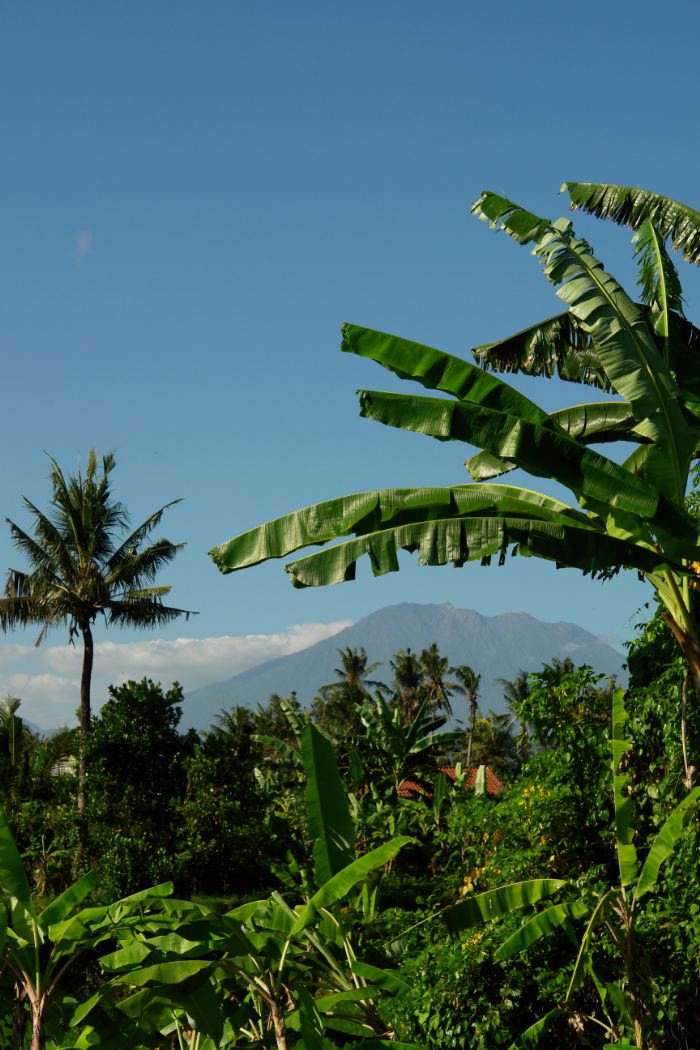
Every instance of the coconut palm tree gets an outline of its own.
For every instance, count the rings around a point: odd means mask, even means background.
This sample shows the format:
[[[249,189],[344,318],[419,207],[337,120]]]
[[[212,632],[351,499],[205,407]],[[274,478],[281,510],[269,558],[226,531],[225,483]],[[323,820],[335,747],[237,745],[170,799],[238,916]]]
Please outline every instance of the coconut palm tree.
[[[85,742],[90,729],[91,683],[94,654],[93,625],[100,615],[107,625],[149,629],[190,615],[188,611],[163,604],[170,587],[154,585],[159,569],[170,563],[183,545],[164,539],[150,539],[170,503],[158,509],[125,537],[129,517],[123,504],[112,497],[109,477],[116,463],[113,453],[103,457],[100,470],[95,449],[89,453],[85,475],[79,467],[76,476],[65,477],[57,462],[50,456],[52,496],[49,510],[45,513],[24,497],[24,508],[34,517],[32,535],[7,518],[14,543],[30,565],[29,571],[12,569],[7,573],[5,595],[0,601],[0,626],[3,631],[32,624],[41,626],[36,645],[40,644],[50,627],[67,626],[69,642],[82,638],[83,654],[80,694],[80,742],[78,808],[83,813],[86,769]]]
[[[519,760],[518,742],[513,732],[514,718],[506,712],[500,715],[490,710],[488,717],[477,720],[473,737],[473,745],[472,756],[474,765],[486,765],[501,777],[507,776],[516,770]],[[467,769],[471,765],[467,759]]]
[[[62,772],[72,771],[71,764],[76,752],[76,736],[74,730],[62,729],[42,738],[32,733],[18,712],[21,702],[18,698],[8,696],[0,701],[0,807],[10,813],[18,803],[50,795],[53,778]]]
[[[405,724],[413,722],[424,699],[422,692],[424,681],[424,676],[419,657],[409,647],[405,650],[398,650],[391,661],[390,665],[394,675],[392,685],[401,716]]]
[[[224,573],[337,539],[343,542],[295,561],[286,567],[295,586],[317,586],[354,579],[358,559],[367,554],[375,576],[399,569],[398,551],[419,552],[421,565],[461,565],[471,560],[504,562],[508,554],[533,555],[606,578],[626,568],[638,571],[654,586],[688,667],[688,680],[700,691],[700,629],[696,621],[693,596],[700,560],[699,526],[684,506],[691,462],[700,455],[700,331],[685,318],[680,281],[665,242],[669,236],[691,261],[700,261],[700,213],[662,197],[627,188],[566,184],[573,205],[636,227],[635,240],[641,302],[635,302],[594,255],[588,242],[577,237],[570,220],[539,217],[498,194],[486,190],[472,207],[475,214],[534,252],[566,310],[504,340],[474,349],[477,365],[403,338],[349,324],[343,326],[342,350],[377,362],[402,379],[413,380],[452,399],[361,390],[361,416],[445,441],[463,441],[482,450],[466,464],[477,484],[372,491],[335,499],[291,513],[236,537],[209,552]],[[561,377],[610,391],[616,398],[547,412],[488,370]],[[569,504],[515,485],[491,484],[490,479],[518,468],[568,487],[574,499]],[[592,449],[592,445],[630,441],[637,446],[622,464]]]
[[[423,688],[426,694],[429,708],[436,710],[443,709],[448,716],[452,717],[452,709],[450,701],[450,692],[457,687],[457,683],[450,681],[445,677],[450,673],[449,660],[440,654],[437,643],[433,642],[429,648],[423,650],[420,656],[420,665],[424,678]]]
[[[370,664],[364,647],[354,648],[349,646],[338,650],[341,666],[334,668],[337,680],[320,687],[318,696],[312,705],[312,719],[326,731],[336,743],[355,737],[364,732],[360,714],[362,706],[370,697],[370,688],[385,689],[383,683],[368,678],[381,664],[377,662]]]
[[[478,711],[478,692],[482,675],[477,675],[469,665],[459,665],[450,669],[455,676],[458,683],[454,688],[467,697],[469,705],[470,717],[470,725],[468,736],[466,763],[467,768],[471,768],[472,756],[472,751]]]

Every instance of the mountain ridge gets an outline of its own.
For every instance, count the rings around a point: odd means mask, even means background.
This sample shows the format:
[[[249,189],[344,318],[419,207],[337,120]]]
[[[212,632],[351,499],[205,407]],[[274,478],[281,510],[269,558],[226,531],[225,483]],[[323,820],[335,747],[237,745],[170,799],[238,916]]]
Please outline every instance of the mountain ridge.
[[[370,663],[380,662],[381,666],[373,677],[391,681],[390,660],[397,650],[409,648],[418,653],[435,641],[451,665],[468,664],[481,676],[480,704],[483,710],[504,711],[505,703],[497,678],[513,679],[520,670],[535,672],[554,658],[570,657],[576,665],[585,663],[604,674],[613,674],[624,681],[624,655],[580,626],[567,621],[545,622],[522,610],[487,616],[473,609],[457,609],[450,603],[428,604],[404,602],[378,609],[350,626],[300,651],[266,661],[234,676],[188,692],[183,705],[183,728],[209,729],[221,710],[237,705],[255,708],[258,703],[266,703],[273,692],[288,696],[293,690],[305,706],[309,705],[321,686],[334,681],[339,649],[364,647]]]

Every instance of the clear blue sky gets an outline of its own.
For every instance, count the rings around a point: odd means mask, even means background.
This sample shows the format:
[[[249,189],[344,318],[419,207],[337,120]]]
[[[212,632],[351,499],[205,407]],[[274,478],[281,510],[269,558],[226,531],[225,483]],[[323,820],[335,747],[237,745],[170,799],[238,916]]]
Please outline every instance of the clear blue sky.
[[[388,330],[455,352],[510,333],[557,310],[558,302],[529,253],[470,218],[468,206],[485,185],[548,215],[564,212],[557,190],[565,178],[640,184],[697,205],[698,8],[694,3],[593,3],[584,12],[558,3],[476,5],[459,2],[259,3],[24,3],[0,2],[2,370],[4,448],[0,512],[21,521],[21,494],[43,505],[48,494],[46,448],[69,468],[92,446],[118,453],[114,486],[137,519],[174,496],[184,501],[166,517],[166,535],[189,544],[167,577],[176,603],[201,611],[197,619],[162,634],[166,637],[279,632],[292,623],[354,619],[394,600],[447,601],[488,613],[523,608],[544,619],[571,619],[596,632],[626,637],[648,592],[630,575],[603,586],[548,566],[517,560],[503,568],[421,569],[407,557],[403,572],[374,582],[366,570],[354,584],[305,593],[292,590],[280,564],[222,578],[207,558],[207,548],[267,518],[322,498],[381,486],[464,481],[462,448],[384,429],[357,417],[356,387],[393,388],[383,370],[337,352],[343,320]],[[583,218],[576,223],[623,282],[632,278],[628,232]],[[582,401],[580,387],[535,385],[530,392],[545,405]],[[697,270],[682,265],[690,314],[700,310]],[[17,561],[4,532],[0,532],[0,567]]]

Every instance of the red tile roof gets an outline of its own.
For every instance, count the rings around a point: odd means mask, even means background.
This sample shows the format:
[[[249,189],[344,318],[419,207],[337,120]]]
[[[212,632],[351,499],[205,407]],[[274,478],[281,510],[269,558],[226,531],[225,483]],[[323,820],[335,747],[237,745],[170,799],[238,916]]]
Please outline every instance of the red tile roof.
[[[503,789],[503,784],[494,772],[487,765],[486,770],[486,785],[487,793],[491,795],[499,795]],[[465,775],[465,790],[474,789],[478,771],[478,767],[473,767],[463,771]],[[450,766],[443,766],[440,771],[454,781],[456,777],[456,771],[454,767]]]

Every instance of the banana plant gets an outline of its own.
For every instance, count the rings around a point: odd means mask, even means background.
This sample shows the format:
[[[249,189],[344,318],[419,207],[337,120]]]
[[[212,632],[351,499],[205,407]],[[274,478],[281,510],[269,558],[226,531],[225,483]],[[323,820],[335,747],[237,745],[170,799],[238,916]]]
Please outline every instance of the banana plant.
[[[548,905],[534,914],[497,949],[495,958],[502,961],[510,959],[561,927],[571,932],[572,923],[586,919],[575,963],[570,978],[564,1004],[551,1010],[528,1037],[531,1041],[542,1034],[557,1014],[564,1012],[573,993],[588,975],[596,989],[605,1021],[595,1017],[589,1019],[603,1027],[616,1046],[625,1036],[633,1039],[631,1046],[645,1048],[645,1020],[651,1009],[651,988],[643,978],[639,963],[640,953],[634,923],[641,899],[657,888],[662,866],[670,857],[688,821],[700,803],[700,788],[693,789],[673,810],[655,837],[642,865],[635,842],[633,802],[628,792],[630,778],[624,768],[632,744],[625,736],[626,715],[622,690],[616,690],[613,699],[611,762],[618,882],[591,902],[586,899]],[[444,912],[448,929],[455,933],[534,904],[565,888],[567,880],[538,879],[505,886],[470,897]],[[602,980],[594,969],[593,945],[600,929],[605,929],[619,955],[623,976],[619,984]]]
[[[359,960],[352,930],[359,917],[351,905],[368,878],[389,863],[409,839],[396,837],[365,855],[356,856],[350,809],[330,742],[309,722],[301,728],[300,755],[307,779],[306,809],[313,850],[315,887],[305,900],[291,905],[280,892],[220,915],[199,904],[163,899],[157,912],[152,908],[136,937],[130,929],[117,936],[121,947],[100,960],[109,980],[90,1000],[75,1009],[71,1023],[80,1031],[73,1044],[79,1050],[132,1023],[131,1045],[153,1046],[163,1037],[177,1037],[181,1045],[206,1050],[242,1045],[261,1047],[273,1040],[278,1050],[295,1047],[328,1048],[336,1032],[344,1044],[353,1039],[368,1048],[394,1042],[377,1005],[382,997],[406,988],[396,971]]]
[[[369,491],[336,498],[276,518],[211,549],[210,554],[223,574],[337,540],[341,542],[293,561],[285,567],[295,587],[317,586],[354,580],[357,562],[366,555],[376,576],[399,569],[399,551],[418,552],[420,564],[462,566],[472,560],[504,562],[508,553],[542,558],[595,575],[612,576],[622,568],[636,570],[652,584],[664,606],[666,619],[686,659],[690,681],[700,689],[700,636],[692,603],[700,555],[698,524],[684,509],[690,464],[700,453],[700,332],[684,316],[679,277],[664,242],[671,235],[690,258],[700,240],[697,213],[650,199],[617,197],[615,204],[567,184],[575,205],[634,223],[642,302],[636,302],[606,270],[568,220],[542,218],[487,190],[472,207],[475,214],[523,245],[529,245],[566,310],[505,340],[475,348],[476,364],[404,338],[350,324],[343,325],[341,350],[376,362],[401,379],[410,380],[445,397],[360,390],[360,415],[381,424],[481,448],[466,464],[476,483]],[[547,412],[494,373],[516,371],[594,385],[611,394],[610,399]],[[489,480],[516,467],[563,485],[573,496],[570,504],[522,487]],[[637,446],[622,464],[592,447],[622,441]],[[686,760],[688,786],[694,773]]]
[[[109,906],[80,907],[99,881],[91,870],[70,886],[51,903],[43,907],[31,893],[23,864],[4,812],[0,809],[0,978],[12,1004],[12,1029],[10,1041],[11,1050],[22,1050],[29,1038],[31,1050],[42,1050],[47,1044],[47,1033],[53,1046],[57,1046],[62,1024],[66,978],[77,959],[85,953],[131,929],[141,921],[150,901],[171,893],[173,885],[165,884],[133,895]]]
[[[357,744],[362,750],[364,765],[376,786],[381,790],[385,785],[390,787],[395,797],[407,777],[423,778],[427,772],[431,781],[437,770],[437,758],[462,738],[461,731],[451,730],[439,732],[447,721],[447,715],[436,715],[429,710],[430,702],[426,697],[407,723],[403,718],[400,707],[378,692],[363,704],[360,715],[366,734]]]

